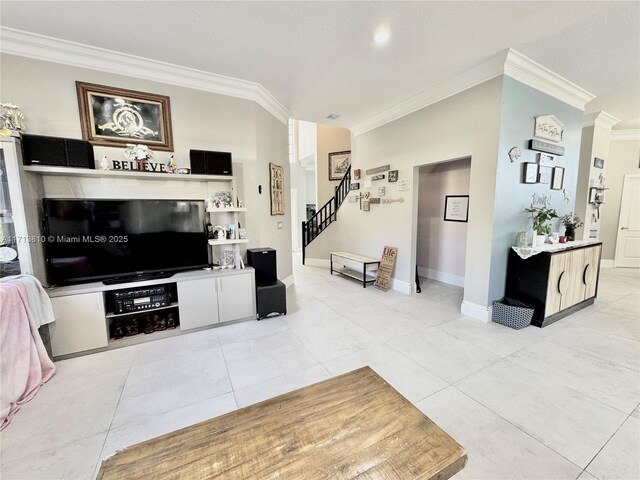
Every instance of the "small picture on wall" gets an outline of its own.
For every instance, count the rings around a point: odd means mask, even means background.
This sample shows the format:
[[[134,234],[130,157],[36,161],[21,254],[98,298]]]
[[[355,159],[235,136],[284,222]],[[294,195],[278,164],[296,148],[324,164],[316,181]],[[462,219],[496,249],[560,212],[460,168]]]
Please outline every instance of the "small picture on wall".
[[[363,200],[362,205],[362,210],[365,211],[370,211],[370,201],[368,200]]]
[[[361,169],[356,169],[352,172],[354,173],[353,178],[356,180],[360,180],[361,174]]]
[[[351,183],[350,186],[350,190],[359,190],[360,188],[360,183],[358,182],[354,183]]]
[[[337,180],[341,180],[344,175],[349,167],[350,163],[351,151],[343,151],[341,152],[337,152],[329,153],[329,180],[332,181]]]
[[[451,196],[447,195],[445,198],[444,221],[467,222],[468,218],[469,196],[467,195],[461,195]]]
[[[604,167],[604,159],[598,157],[594,157],[594,167],[596,168],[603,169]]]
[[[538,179],[538,171],[539,165],[535,163],[525,162],[523,165],[523,183],[532,184],[537,183]]]
[[[538,183],[545,184],[550,184],[551,182],[552,170],[554,170],[550,167],[544,166],[540,166],[538,176]]]
[[[378,186],[377,192],[378,196],[385,196],[385,187],[383,186],[379,187]]]
[[[398,181],[398,170],[390,170],[388,174],[388,182],[392,183]]]
[[[562,190],[563,186],[564,176],[564,167],[555,167],[553,170],[552,180],[551,185],[551,189],[556,190]]]
[[[537,155],[538,159],[538,163],[541,165],[548,166],[555,166],[555,157],[551,155],[544,153],[538,153]]]

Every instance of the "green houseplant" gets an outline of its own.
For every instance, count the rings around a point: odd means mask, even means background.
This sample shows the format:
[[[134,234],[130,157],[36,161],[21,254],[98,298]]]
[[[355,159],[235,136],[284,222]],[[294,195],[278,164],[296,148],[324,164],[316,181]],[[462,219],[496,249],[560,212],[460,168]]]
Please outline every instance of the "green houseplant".
[[[555,209],[545,207],[535,207],[524,209],[528,212],[531,213],[533,222],[533,229],[536,234],[534,241],[533,246],[539,246],[545,243],[545,235],[551,233],[551,228],[547,222],[559,217]]]
[[[569,214],[564,215],[560,218],[562,223],[565,227],[565,235],[568,241],[575,241],[575,229],[576,229],[584,225],[579,216],[572,212]]]

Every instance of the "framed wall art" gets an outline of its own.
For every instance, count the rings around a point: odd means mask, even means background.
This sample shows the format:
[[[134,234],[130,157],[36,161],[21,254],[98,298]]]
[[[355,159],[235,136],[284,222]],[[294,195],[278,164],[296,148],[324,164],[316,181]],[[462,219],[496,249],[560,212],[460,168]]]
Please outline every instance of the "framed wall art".
[[[388,176],[388,182],[392,183],[398,181],[398,170],[390,170]]]
[[[82,82],[76,82],[80,118],[83,138],[94,145],[121,147],[131,143],[147,145],[154,150],[165,151],[173,151],[170,105],[170,98],[166,96]]]
[[[349,167],[350,163],[351,151],[343,151],[341,152],[337,152],[329,153],[329,180],[332,181],[337,180],[341,180],[344,175]]]
[[[270,191],[271,215],[284,215],[285,213],[284,180],[284,167],[271,163],[269,164],[270,172]]]
[[[537,183],[538,179],[538,174],[539,164],[530,162],[524,162],[523,165],[523,183],[530,184]]]
[[[563,190],[564,174],[565,169],[562,167],[555,167],[552,174],[551,189],[554,190]]]
[[[538,183],[543,184],[550,184],[551,182],[552,170],[554,170],[550,167],[544,166],[540,166],[539,168],[538,179]]]
[[[598,157],[594,157],[594,167],[596,168],[603,169],[604,167],[604,159]]]
[[[445,198],[444,221],[467,222],[468,218],[469,196],[467,195],[454,195],[456,196],[447,195]]]

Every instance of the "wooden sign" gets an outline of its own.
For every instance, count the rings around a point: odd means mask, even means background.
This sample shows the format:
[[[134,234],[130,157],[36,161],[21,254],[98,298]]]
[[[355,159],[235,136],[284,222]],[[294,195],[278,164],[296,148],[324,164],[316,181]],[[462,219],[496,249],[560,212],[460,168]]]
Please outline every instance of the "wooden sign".
[[[372,197],[374,198],[369,198],[370,205],[371,204],[380,204],[380,198]]]
[[[535,117],[535,125],[534,136],[557,143],[564,139],[564,125],[558,118],[553,115],[544,115]]]
[[[373,181],[386,179],[385,178],[385,174],[379,174],[374,176],[370,179]]]
[[[388,171],[390,170],[390,165],[384,165],[386,166],[382,166],[366,170],[366,174],[369,175],[375,174]]]
[[[564,147],[550,143],[534,139],[529,140],[529,149],[553,154],[563,156],[565,151]]]
[[[387,291],[389,287],[392,272],[395,264],[397,253],[397,247],[384,246],[383,252],[375,283],[375,287],[384,291]]]

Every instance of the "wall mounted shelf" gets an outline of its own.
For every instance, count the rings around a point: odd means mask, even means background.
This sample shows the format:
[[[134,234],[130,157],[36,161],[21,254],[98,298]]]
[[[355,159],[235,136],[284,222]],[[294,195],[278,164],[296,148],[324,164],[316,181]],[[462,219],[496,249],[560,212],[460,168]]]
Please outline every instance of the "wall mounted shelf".
[[[231,239],[221,240],[209,239],[208,241],[209,245],[228,245],[239,244],[248,243],[249,239]]]
[[[52,166],[24,165],[24,171],[46,175],[73,177],[98,178],[126,178],[150,180],[187,181],[210,182],[228,182],[235,179],[236,177],[220,175],[180,174],[160,173],[120,170],[103,170],[80,168],[60,167]]]

